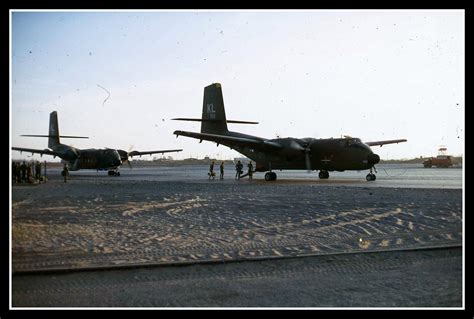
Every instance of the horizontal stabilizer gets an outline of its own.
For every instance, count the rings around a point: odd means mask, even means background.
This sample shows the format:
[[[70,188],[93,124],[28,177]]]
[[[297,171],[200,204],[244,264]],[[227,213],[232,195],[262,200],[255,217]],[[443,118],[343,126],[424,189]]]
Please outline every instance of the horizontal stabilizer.
[[[171,120],[175,120],[187,121],[204,122],[219,122],[224,120],[214,119],[207,119],[189,118],[175,118]],[[227,123],[244,124],[259,124],[259,122],[248,121],[232,120],[226,120]]]
[[[87,139],[90,137],[79,136],[75,136],[55,135],[22,135],[20,136],[29,137],[45,137],[49,138],[52,137],[57,138],[55,137],[66,138],[82,138]]]

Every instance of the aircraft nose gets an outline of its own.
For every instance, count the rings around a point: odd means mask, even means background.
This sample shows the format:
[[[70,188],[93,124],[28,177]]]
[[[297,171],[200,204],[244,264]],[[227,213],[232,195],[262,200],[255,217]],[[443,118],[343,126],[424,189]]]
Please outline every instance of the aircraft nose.
[[[368,155],[368,162],[370,165],[374,165],[380,162],[380,157],[376,154],[373,153]]]

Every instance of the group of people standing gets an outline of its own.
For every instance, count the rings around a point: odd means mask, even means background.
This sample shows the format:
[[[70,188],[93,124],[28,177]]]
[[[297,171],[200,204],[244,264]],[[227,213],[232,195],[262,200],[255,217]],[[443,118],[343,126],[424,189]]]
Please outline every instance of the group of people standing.
[[[245,176],[242,176],[243,172],[243,167],[244,167],[240,160],[239,160],[236,165],[235,167],[236,171],[235,179],[239,179]],[[209,179],[214,179],[215,177],[214,166],[215,162],[213,160],[210,165],[209,174],[208,172]],[[247,165],[248,169],[247,176],[248,174],[250,181],[253,177],[253,171],[254,173],[252,161],[251,163],[251,160]],[[220,167],[220,180],[224,180],[224,162],[221,162]]]
[[[12,161],[12,183],[33,183],[42,181],[43,179],[41,172],[42,167],[41,162],[37,161],[29,162],[23,161],[20,165],[20,162]]]

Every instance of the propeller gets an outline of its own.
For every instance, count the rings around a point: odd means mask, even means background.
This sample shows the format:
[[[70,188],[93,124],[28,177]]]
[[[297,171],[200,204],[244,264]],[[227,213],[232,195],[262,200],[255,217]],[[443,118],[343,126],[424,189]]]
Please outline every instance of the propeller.
[[[132,169],[132,167],[131,163],[129,159],[129,155],[132,150],[134,146],[133,144],[131,145],[130,145],[128,149],[126,161],[129,167],[129,169]]]
[[[129,151],[121,150],[117,149],[118,154],[119,153],[122,163],[122,164],[126,162],[131,170],[132,168],[129,158],[130,151],[133,146],[133,144],[129,149]]]
[[[307,170],[308,174],[309,173],[312,171],[311,166],[310,154],[311,152],[310,144],[308,142],[304,141],[303,144],[301,144],[295,141],[292,141],[290,145],[291,148],[295,150],[304,152],[305,156],[305,166]]]

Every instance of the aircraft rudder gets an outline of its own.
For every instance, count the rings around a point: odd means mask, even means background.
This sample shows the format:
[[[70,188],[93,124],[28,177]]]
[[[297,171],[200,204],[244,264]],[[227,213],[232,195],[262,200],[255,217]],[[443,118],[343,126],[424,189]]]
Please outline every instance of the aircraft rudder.
[[[49,149],[50,148],[58,144],[60,144],[59,137],[58,119],[56,110],[50,113],[49,133],[48,144]]]
[[[222,87],[220,83],[214,83],[204,88],[203,107],[202,116],[201,133],[207,133],[222,134],[228,132],[222,91]]]

